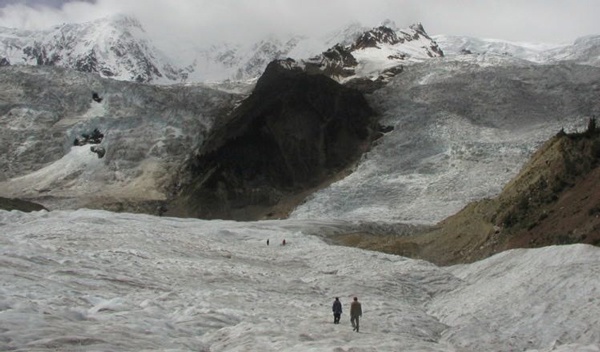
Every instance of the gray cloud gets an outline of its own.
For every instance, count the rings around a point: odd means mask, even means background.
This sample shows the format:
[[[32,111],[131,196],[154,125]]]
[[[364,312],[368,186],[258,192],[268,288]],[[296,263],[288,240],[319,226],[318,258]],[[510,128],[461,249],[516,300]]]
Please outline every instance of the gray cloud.
[[[144,0],[98,0],[94,1],[36,0],[0,0],[0,26],[33,29],[39,29],[66,22],[82,22],[117,13],[124,13],[136,16],[151,35],[165,43],[183,42],[204,44],[219,41],[251,40],[269,33],[295,33],[308,34],[323,33],[337,29],[352,21],[358,21],[367,26],[375,26],[386,19],[393,19],[401,28],[420,21],[430,34],[450,34],[528,42],[571,42],[579,36],[591,34],[600,34],[600,22],[596,18],[600,10],[600,1],[594,0],[410,0],[251,0]]]
[[[42,7],[57,8],[61,8],[65,4],[71,2],[81,2],[96,3],[96,0],[0,0],[0,8],[10,5],[21,5],[31,7]]]

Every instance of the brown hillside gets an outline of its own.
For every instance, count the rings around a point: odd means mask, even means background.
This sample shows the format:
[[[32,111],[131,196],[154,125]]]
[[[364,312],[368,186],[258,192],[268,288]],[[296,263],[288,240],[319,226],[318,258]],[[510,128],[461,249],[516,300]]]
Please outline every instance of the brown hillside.
[[[409,237],[377,239],[370,237],[356,243],[356,236],[348,236],[356,246],[423,259],[442,265],[472,262],[511,248],[536,247],[559,244],[580,243],[600,245],[600,137],[593,118],[585,133],[566,134],[562,131],[542,146],[514,179],[506,185],[500,195],[493,199],[487,199],[469,204],[463,210],[439,223],[433,230],[426,233]]]

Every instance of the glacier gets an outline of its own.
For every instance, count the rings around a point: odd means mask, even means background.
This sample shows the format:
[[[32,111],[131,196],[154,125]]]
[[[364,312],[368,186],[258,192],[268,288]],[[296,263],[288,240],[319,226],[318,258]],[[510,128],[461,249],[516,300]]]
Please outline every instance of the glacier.
[[[171,218],[94,210],[25,212],[0,210],[0,351],[401,351],[600,351],[600,328],[599,282],[600,248],[584,245],[556,246],[537,249],[512,250],[473,264],[441,267],[420,260],[328,244],[325,238],[341,230],[335,221],[299,220],[244,222]],[[353,332],[349,320],[349,302],[356,295],[364,306],[360,333]],[[344,310],[341,323],[334,326],[331,305],[335,296],[341,298]]]

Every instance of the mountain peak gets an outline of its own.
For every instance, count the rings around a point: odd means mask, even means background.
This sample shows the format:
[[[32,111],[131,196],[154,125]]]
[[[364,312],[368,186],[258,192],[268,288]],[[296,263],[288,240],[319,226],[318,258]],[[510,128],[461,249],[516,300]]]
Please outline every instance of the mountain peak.
[[[425,36],[426,38],[430,38],[428,34],[426,32],[422,24],[423,23],[418,22],[416,23],[411,25],[408,27],[421,35]]]
[[[117,15],[99,19],[92,22],[61,25],[45,31],[14,31],[0,30],[0,60],[10,62],[10,64],[45,65],[72,68],[78,71],[96,73],[104,77],[142,82],[171,81],[180,81],[185,73],[180,69],[175,69],[168,58],[151,44],[140,22],[134,17],[123,15]]]
[[[394,20],[389,19],[385,19],[381,24],[380,26],[383,26],[391,29],[396,31],[400,29],[398,28]]]
[[[393,21],[386,20],[380,26],[364,30],[355,37],[354,41],[345,45],[338,43],[319,55],[310,58],[304,61],[306,68],[313,72],[317,71],[343,82],[355,79],[367,80],[384,82],[402,70],[400,66],[407,63],[416,62],[435,57],[440,57],[444,55],[442,51],[434,40],[429,37],[420,23],[412,25],[407,29],[399,30]]]
[[[144,29],[140,21],[136,18],[132,16],[121,14],[113,16],[111,16],[100,20],[100,21],[104,20],[118,27],[127,28],[135,28],[144,31]]]
[[[403,41],[397,36],[396,31],[389,27],[382,25],[365,32],[354,42],[353,47],[354,50],[366,48],[371,47],[378,47],[379,44],[389,44],[394,45]]]

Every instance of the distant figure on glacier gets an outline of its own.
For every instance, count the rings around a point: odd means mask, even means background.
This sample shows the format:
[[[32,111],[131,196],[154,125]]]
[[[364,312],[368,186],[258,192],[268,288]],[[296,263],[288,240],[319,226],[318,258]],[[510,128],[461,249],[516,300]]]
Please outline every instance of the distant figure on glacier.
[[[269,240],[268,238],[266,242],[267,246],[269,245]]]
[[[334,317],[334,324],[339,324],[341,313],[342,315],[342,305],[340,301],[339,302],[339,297],[336,297],[333,303],[332,309]]]
[[[282,244],[284,247],[286,245],[286,241],[287,240],[283,239]]]
[[[361,303],[357,301],[359,300],[355,296],[351,305],[350,313],[351,323],[353,327],[353,331],[359,332],[359,317],[362,317],[362,312]]]

